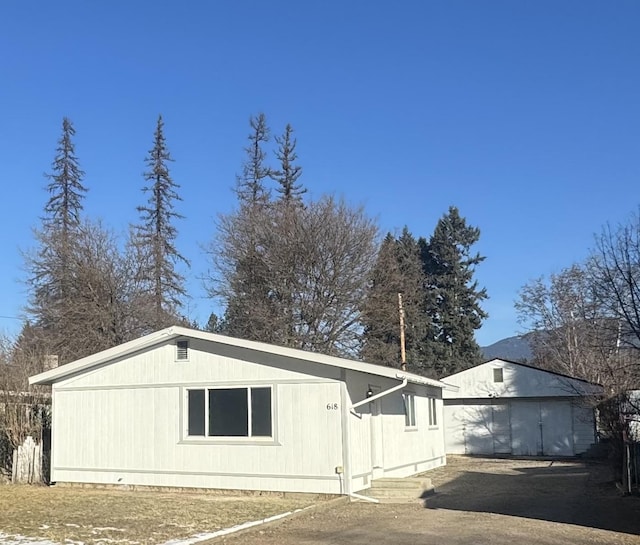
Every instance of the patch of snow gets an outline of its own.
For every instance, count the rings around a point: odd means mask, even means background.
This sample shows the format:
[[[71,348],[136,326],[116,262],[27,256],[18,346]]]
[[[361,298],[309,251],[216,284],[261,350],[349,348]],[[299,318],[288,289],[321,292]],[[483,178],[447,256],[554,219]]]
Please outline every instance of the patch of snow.
[[[129,545],[137,545],[141,542],[137,541],[130,541],[127,539],[111,539],[107,537],[100,537],[96,539],[96,543],[126,543]]]
[[[161,545],[193,545],[199,542],[230,534],[259,525],[278,520],[313,507],[314,506],[307,506],[307,507],[279,514],[263,519],[244,523],[220,530],[214,532],[197,534],[183,540],[176,539],[165,542]]]
[[[113,531],[124,532],[127,530],[114,527],[93,527],[93,530],[98,531]]]
[[[13,535],[7,534],[0,532],[0,545],[58,545],[56,543],[46,539],[29,537],[17,534]]]

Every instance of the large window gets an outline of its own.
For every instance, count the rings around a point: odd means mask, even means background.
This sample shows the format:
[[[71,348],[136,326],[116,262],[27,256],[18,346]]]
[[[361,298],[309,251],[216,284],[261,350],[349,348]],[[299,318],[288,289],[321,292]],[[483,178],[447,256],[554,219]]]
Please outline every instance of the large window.
[[[415,393],[405,392],[403,395],[405,414],[405,427],[416,427],[415,399]]]
[[[272,437],[272,387],[243,387],[241,388],[227,388],[193,389],[188,390],[187,410],[188,414],[187,423],[189,436],[230,437]]]

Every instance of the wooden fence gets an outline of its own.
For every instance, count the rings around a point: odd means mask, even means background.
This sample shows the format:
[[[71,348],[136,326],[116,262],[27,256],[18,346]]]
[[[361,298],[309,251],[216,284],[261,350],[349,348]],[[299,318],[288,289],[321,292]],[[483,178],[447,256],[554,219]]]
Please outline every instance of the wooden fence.
[[[47,395],[40,395],[28,393],[6,393],[0,399],[0,481],[9,480],[14,483],[25,483],[34,484],[47,483],[49,479],[50,441],[50,400]]]
[[[39,484],[44,482],[43,467],[43,442],[36,443],[31,436],[27,436],[23,444],[17,447],[13,452],[12,475],[12,483],[33,484]]]

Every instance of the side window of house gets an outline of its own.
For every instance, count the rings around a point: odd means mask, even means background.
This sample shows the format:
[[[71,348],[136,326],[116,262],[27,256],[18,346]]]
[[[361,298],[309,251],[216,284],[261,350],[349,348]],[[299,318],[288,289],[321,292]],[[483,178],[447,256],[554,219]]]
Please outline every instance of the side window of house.
[[[429,421],[429,426],[434,427],[438,425],[436,398],[428,398]]]
[[[232,388],[190,389],[187,394],[187,436],[228,437],[272,437],[272,387],[241,387]]]
[[[405,427],[416,427],[415,399],[415,394],[410,392],[404,392],[403,395],[404,406],[405,416]]]
[[[504,379],[503,378],[503,369],[501,368],[494,368],[493,371],[493,382],[498,383],[502,383]]]

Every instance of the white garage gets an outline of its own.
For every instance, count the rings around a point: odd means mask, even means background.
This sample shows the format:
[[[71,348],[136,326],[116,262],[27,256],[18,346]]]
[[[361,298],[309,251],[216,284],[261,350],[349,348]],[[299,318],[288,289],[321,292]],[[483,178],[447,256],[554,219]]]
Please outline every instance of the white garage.
[[[505,455],[532,456],[573,456],[586,452],[595,441],[595,425],[592,399],[600,392],[600,387],[585,381],[518,363],[500,359],[494,359],[475,367],[444,378],[443,382],[459,387],[459,392],[444,392],[444,411],[446,452],[450,454]]]

